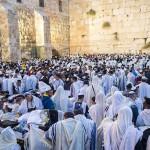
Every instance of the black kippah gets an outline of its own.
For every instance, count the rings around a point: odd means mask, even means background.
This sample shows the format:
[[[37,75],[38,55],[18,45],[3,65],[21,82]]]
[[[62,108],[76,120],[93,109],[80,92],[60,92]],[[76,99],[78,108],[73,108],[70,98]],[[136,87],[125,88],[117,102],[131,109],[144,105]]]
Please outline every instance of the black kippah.
[[[144,98],[147,105],[150,105],[150,98],[146,97]]]

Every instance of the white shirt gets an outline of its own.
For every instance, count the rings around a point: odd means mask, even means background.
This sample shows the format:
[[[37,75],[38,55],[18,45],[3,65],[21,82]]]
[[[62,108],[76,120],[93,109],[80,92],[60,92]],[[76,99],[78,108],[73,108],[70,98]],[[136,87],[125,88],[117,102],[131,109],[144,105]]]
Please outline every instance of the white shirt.
[[[38,97],[33,96],[32,102],[32,106],[37,108],[35,109],[37,110],[42,110],[43,109],[43,105],[41,101]],[[21,104],[20,109],[19,107],[18,113],[23,114],[27,113],[28,112],[28,108],[29,106],[31,109],[31,104],[30,102],[28,106],[27,105],[27,100],[24,100]]]

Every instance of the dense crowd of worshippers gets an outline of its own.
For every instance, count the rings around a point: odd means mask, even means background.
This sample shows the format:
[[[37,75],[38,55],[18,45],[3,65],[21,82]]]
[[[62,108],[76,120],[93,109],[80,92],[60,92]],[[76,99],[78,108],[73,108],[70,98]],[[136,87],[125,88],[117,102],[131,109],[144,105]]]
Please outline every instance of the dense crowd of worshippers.
[[[72,150],[150,150],[150,65],[150,56],[145,54],[141,55],[130,55],[132,54],[120,55],[115,54],[111,55],[89,55],[75,56],[59,58],[55,57],[50,60],[46,60],[32,59],[27,62],[10,63],[6,62],[0,64],[0,144],[0,150]]]

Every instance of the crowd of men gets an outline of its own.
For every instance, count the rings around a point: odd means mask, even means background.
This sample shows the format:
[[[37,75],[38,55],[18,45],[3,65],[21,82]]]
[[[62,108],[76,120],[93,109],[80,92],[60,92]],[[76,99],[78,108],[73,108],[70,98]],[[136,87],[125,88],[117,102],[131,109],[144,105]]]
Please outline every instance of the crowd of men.
[[[46,60],[32,59],[26,62],[20,62],[16,63],[4,62],[0,63],[0,146],[0,150],[72,150],[150,150],[150,65],[150,56],[146,54],[140,55],[136,55],[128,54],[124,55],[110,54],[99,54],[91,55],[74,56],[59,58],[55,57],[50,60]]]

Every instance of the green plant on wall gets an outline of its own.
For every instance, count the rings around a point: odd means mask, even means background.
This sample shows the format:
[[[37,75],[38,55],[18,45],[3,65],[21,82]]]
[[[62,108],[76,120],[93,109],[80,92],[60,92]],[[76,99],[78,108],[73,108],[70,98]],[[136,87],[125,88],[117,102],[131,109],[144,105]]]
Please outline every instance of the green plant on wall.
[[[114,36],[114,38],[117,42],[119,40],[118,35],[118,34],[119,33],[115,32],[113,34]]]
[[[86,35],[82,34],[84,35],[81,35],[83,39]]]
[[[102,27],[105,28],[110,28],[111,26],[111,24],[107,21],[105,22],[104,22]]]
[[[28,61],[30,61],[26,58],[22,58],[21,61],[25,62]]]
[[[150,42],[146,43],[142,48],[142,49],[146,49],[150,48]]]
[[[96,15],[96,11],[92,9],[90,9],[87,13],[87,15],[92,15],[92,16]]]

